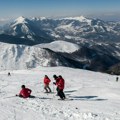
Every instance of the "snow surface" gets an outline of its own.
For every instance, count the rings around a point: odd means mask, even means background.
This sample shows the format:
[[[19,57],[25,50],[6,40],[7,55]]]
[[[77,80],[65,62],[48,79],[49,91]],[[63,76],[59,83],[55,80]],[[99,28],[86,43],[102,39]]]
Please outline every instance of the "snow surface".
[[[0,70],[11,69],[22,69],[35,68],[37,66],[41,65],[46,66],[50,66],[50,63],[52,60],[49,54],[49,52],[44,49],[40,48],[41,47],[32,46],[18,45],[12,44],[0,43],[0,64],[1,62],[0,66]],[[58,64],[59,65],[61,64],[56,63],[58,61],[54,61],[54,63]]]
[[[75,69],[64,67],[39,67],[39,68],[28,70],[23,70],[1,71],[0,74],[0,120],[120,120],[120,81],[116,82],[116,76],[113,76],[106,74],[95,72],[87,71],[85,70]],[[65,101],[59,100],[57,99],[59,98],[56,94],[55,86],[52,85],[53,79],[53,74],[60,75],[64,76],[65,82],[65,90],[64,90],[67,98]],[[32,89],[32,95],[36,95],[36,98],[30,98],[24,99],[16,97],[13,96],[18,93],[19,93],[20,87],[24,83],[27,87]],[[43,80],[45,73],[49,76],[52,81],[50,85],[51,88],[54,93],[55,94],[48,94],[44,93],[43,86]],[[7,76],[7,72],[11,72],[11,76]]]
[[[76,51],[81,48],[76,44],[64,41],[55,41],[50,43],[37,45],[39,47],[44,48],[48,48],[56,52],[62,52],[71,53]]]

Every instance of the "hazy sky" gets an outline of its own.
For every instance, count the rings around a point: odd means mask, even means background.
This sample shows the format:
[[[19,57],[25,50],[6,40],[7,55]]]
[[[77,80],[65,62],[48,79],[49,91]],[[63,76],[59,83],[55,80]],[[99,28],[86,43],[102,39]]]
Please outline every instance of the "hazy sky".
[[[96,17],[104,19],[116,19],[120,20],[120,0],[0,0],[0,21],[4,21],[4,19],[11,18],[16,18],[20,16],[30,17],[37,16],[53,17],[66,16],[80,16],[80,15],[92,17]]]

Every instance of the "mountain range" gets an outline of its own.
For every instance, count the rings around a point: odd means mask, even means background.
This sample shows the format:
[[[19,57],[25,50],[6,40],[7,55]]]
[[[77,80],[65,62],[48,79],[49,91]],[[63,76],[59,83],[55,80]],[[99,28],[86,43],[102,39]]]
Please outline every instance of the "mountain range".
[[[102,20],[86,18],[82,16],[78,17],[70,17],[54,19],[48,18],[26,18],[21,16],[13,21],[0,27],[0,40],[1,44],[0,44],[1,64],[1,69],[22,69],[27,68],[25,69],[36,67],[40,65],[43,66],[66,66],[91,70],[96,71],[106,72],[114,74],[114,70],[116,65],[120,63],[120,22],[107,22]]]

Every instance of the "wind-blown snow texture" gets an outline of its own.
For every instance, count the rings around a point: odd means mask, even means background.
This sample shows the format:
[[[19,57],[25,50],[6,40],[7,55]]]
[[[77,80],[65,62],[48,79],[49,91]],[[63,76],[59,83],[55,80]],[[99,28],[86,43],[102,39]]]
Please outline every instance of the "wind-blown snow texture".
[[[111,76],[111,75],[94,72],[92,72],[84,70],[76,69],[61,67],[40,67],[36,69],[27,70],[9,71],[1,71],[0,74],[0,119],[3,120],[59,120],[119,120],[120,118],[120,93],[119,95],[120,87],[120,81],[116,82],[116,76]],[[50,85],[51,89],[55,92],[55,86],[52,85],[53,80],[52,76],[54,75],[52,74],[60,75],[60,74],[64,77],[66,85],[65,86],[65,93],[67,98],[68,99],[64,101],[58,100],[59,96],[56,96],[56,93],[52,94],[45,94],[43,91],[43,80],[45,73],[49,76],[52,81]],[[36,98],[30,98],[24,99],[16,97],[13,96],[18,93],[19,93],[20,87],[23,84],[32,89],[32,95],[36,95]],[[7,72],[11,72],[11,76],[7,76]]]
[[[40,65],[41,66],[60,66],[65,65],[66,67],[67,63],[65,59],[61,57],[56,55],[56,54],[49,50],[44,49],[36,46],[32,46],[18,45],[12,44],[0,43],[0,57],[1,55],[0,61],[1,65],[0,66],[0,70],[4,70],[15,69],[13,70],[18,69],[16,70],[21,69],[27,69],[34,68]],[[71,45],[69,42],[68,46],[64,44],[66,48],[70,48],[70,44]],[[74,50],[75,50],[75,49],[74,45],[73,47],[72,45],[73,49],[71,49],[71,51]],[[64,49],[62,50],[62,46],[61,48],[62,52]],[[77,47],[76,49],[77,50]]]
[[[40,65],[41,66],[70,66],[67,60],[65,60],[65,58],[56,53],[55,52],[59,52],[71,53],[77,51],[80,47],[77,45],[69,42],[61,41],[57,41],[47,44],[42,44],[34,46],[30,46],[20,45],[14,44],[0,43],[0,57],[1,55],[0,62],[0,70],[17,69],[17,70],[22,69],[27,69],[34,68]],[[48,50],[51,49],[54,51]],[[47,49],[44,49],[45,48]]]

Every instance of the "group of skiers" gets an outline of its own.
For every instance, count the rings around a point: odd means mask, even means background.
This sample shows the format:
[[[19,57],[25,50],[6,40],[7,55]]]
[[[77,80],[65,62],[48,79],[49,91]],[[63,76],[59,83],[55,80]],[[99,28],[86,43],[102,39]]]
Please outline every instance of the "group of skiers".
[[[66,98],[64,92],[63,93],[64,87],[65,82],[62,76],[61,75],[57,76],[58,75],[53,75],[53,77],[55,81],[54,83],[53,81],[53,85],[56,85],[57,87],[56,86],[57,94],[61,99],[62,100],[64,100]],[[22,88],[19,94],[20,95],[15,95],[23,98],[25,98],[31,97],[31,94],[32,90],[28,88],[25,87],[25,85],[22,85],[21,88]],[[47,93],[51,93],[52,92],[49,86],[50,82],[51,82],[50,78],[46,75],[45,74],[44,81],[44,88],[46,92]]]

